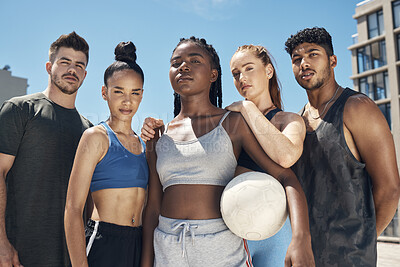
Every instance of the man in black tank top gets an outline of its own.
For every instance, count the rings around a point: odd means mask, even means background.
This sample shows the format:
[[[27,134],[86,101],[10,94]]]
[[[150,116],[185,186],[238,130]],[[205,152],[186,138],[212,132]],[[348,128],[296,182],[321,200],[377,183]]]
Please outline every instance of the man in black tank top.
[[[325,29],[321,28],[303,29],[286,41],[286,51],[291,55],[293,72],[296,80],[306,90],[309,101],[301,112],[307,128],[302,157],[292,168],[299,180],[307,197],[313,250],[316,266],[376,266],[376,240],[393,218],[398,204],[400,192],[400,184],[393,139],[386,120],[374,102],[366,96],[350,89],[341,87],[335,82],[334,69],[337,64],[337,59],[333,52],[331,37]]]

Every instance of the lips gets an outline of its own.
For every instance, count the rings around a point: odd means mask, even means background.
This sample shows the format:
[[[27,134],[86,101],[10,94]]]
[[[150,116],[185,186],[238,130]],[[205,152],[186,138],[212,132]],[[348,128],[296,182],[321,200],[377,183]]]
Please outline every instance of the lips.
[[[132,113],[132,109],[119,109],[120,112],[125,115],[128,115]]]
[[[310,79],[314,76],[314,72],[309,70],[307,70],[303,72],[300,75],[301,79],[305,80],[309,80]]]
[[[79,81],[78,77],[74,76],[76,75],[71,75],[69,74],[67,75],[63,75],[62,77],[67,80],[72,81],[74,82]]]
[[[182,75],[178,77],[177,82],[179,83],[183,82],[192,81],[193,79],[191,76],[187,75]]]
[[[241,88],[242,91],[246,90],[252,86],[247,84],[245,86],[244,84]]]

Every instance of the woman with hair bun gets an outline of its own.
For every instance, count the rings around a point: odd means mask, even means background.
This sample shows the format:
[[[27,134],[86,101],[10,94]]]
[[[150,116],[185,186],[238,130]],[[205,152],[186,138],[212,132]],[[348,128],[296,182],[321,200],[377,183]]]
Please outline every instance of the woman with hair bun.
[[[120,42],[115,49],[115,61],[105,71],[102,89],[102,98],[107,101],[110,111],[110,116],[108,120],[85,131],[81,139],[77,150],[68,188],[65,212],[65,225],[66,239],[71,260],[72,266],[140,266],[142,235],[142,214],[148,181],[148,167],[145,155],[145,144],[131,128],[132,118],[136,112],[142,99],[143,91],[144,75],[142,70],[136,62],[136,46],[131,42]],[[93,200],[94,208],[85,230],[82,218],[85,204],[89,191]]]

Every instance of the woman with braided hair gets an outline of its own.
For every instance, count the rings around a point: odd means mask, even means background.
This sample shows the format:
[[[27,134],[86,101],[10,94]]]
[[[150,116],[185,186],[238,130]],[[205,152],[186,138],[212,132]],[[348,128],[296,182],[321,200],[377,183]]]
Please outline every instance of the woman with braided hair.
[[[169,78],[175,93],[175,118],[167,124],[163,135],[148,142],[147,156],[150,170],[147,205],[144,214],[142,267],[157,266],[219,266],[223,267],[252,266],[248,253],[246,241],[232,233],[222,220],[220,210],[220,199],[225,186],[233,178],[239,154],[244,149],[256,163],[275,177],[282,183],[286,191],[294,231],[301,236],[290,252],[291,262],[287,261],[286,266],[294,265],[313,266],[313,258],[311,248],[306,200],[299,183],[291,170],[283,168],[271,160],[263,151],[243,118],[239,113],[227,111],[221,108],[221,70],[218,56],[214,48],[203,39],[192,37],[180,41],[174,50],[170,62]]]

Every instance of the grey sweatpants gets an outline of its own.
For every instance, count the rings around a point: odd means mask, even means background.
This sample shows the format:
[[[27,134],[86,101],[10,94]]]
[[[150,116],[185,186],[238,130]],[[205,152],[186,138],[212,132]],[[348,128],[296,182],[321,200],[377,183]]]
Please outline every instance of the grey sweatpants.
[[[222,219],[198,220],[188,220],[172,219],[160,216],[158,226],[154,232],[154,248],[155,254],[154,267],[160,267],[177,266],[182,267],[186,266],[195,267],[213,266],[214,267],[247,267],[252,266],[249,257],[246,241],[232,233],[227,227]]]

